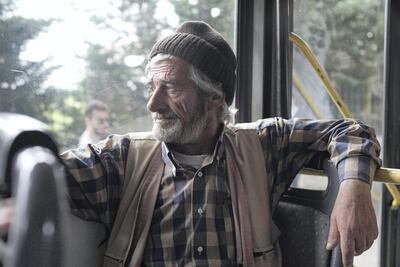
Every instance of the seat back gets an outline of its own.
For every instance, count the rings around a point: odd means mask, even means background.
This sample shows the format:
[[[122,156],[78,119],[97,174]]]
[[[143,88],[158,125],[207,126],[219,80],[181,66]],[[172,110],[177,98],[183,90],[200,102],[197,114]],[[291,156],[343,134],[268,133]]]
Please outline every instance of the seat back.
[[[88,222],[71,215],[68,211],[65,196],[65,178],[58,157],[58,150],[51,133],[43,123],[27,116],[8,113],[0,113],[0,198],[13,197],[16,205],[15,213],[8,238],[4,259],[0,259],[0,267],[4,262],[4,267],[34,266],[87,267],[102,266],[102,247],[98,247],[105,237],[104,226],[94,222]]]
[[[15,204],[15,209],[8,236],[7,244],[3,246],[5,250],[3,261],[5,267],[50,266],[65,266],[65,250],[63,245],[65,224],[63,218],[66,212],[64,179],[61,165],[57,157],[57,147],[45,126],[37,120],[21,115],[0,113],[0,197],[13,197]]]
[[[325,172],[328,176],[328,184],[326,190],[312,190],[289,187],[282,197],[274,214],[274,218],[282,233],[280,238],[280,242],[282,253],[283,267],[297,267],[301,266],[314,267],[342,267],[340,249],[338,247],[331,251],[326,250],[326,241],[328,236],[330,215],[334,205],[339,186],[336,169],[330,161],[324,160],[322,164]]]

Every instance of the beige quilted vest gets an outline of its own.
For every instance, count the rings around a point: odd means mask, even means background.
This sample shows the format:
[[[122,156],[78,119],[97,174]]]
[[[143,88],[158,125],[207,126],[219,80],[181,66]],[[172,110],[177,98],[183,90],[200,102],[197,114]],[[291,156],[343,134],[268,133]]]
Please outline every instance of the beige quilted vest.
[[[265,161],[258,137],[252,124],[239,125],[226,127],[224,139],[226,151],[228,181],[231,193],[234,216],[237,257],[237,261],[243,264],[243,266],[281,267],[280,252],[278,241],[279,231],[272,220],[271,211],[271,204],[276,204],[277,200],[270,198],[272,183],[267,177]],[[141,265],[154,207],[161,179],[164,164],[161,158],[161,143],[147,134],[132,134],[132,140],[129,150],[127,167],[124,181],[121,201],[107,246],[104,258],[104,267],[115,267],[126,266],[135,267]],[[281,192],[274,192],[273,197],[279,196]]]

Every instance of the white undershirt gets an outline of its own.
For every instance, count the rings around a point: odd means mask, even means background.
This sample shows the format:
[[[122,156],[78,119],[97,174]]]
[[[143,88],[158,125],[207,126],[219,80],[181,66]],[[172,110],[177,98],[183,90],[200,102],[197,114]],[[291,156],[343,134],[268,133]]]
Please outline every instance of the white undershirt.
[[[192,155],[182,154],[178,152],[174,151],[172,151],[174,158],[177,162],[179,165],[190,166],[196,169],[197,169],[201,168],[204,161],[209,155],[208,154],[196,155]]]

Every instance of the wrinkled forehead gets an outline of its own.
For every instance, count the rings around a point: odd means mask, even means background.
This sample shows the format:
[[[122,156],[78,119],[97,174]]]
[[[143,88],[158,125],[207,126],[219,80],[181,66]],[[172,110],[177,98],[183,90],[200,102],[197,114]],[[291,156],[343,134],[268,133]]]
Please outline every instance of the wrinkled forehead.
[[[158,55],[151,60],[148,66],[147,73],[147,78],[149,82],[155,78],[164,80],[188,78],[189,72],[191,65],[185,61],[179,58],[171,56],[166,56],[166,55],[158,57]]]

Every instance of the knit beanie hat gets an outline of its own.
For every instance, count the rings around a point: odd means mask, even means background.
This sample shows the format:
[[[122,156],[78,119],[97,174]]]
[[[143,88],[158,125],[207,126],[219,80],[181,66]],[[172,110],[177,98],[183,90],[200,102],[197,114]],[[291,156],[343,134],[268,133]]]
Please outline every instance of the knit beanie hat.
[[[174,34],[170,35],[156,43],[153,47],[150,53],[150,59],[160,53],[173,55],[182,59],[193,65],[205,74],[214,82],[221,82],[223,90],[225,94],[225,100],[228,105],[232,104],[235,90],[236,74],[236,57],[230,46],[218,32],[205,22],[199,21],[187,21],[177,28]]]

